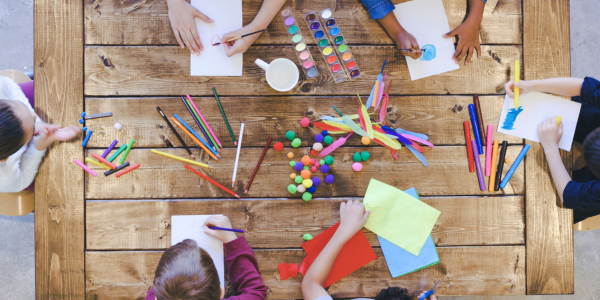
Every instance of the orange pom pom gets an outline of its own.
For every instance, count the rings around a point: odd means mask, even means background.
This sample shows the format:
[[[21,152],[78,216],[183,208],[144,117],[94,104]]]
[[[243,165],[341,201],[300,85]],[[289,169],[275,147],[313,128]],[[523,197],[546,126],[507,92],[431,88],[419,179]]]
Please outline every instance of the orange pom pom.
[[[311,175],[311,172],[308,170],[302,170],[301,173],[301,177],[304,179],[309,179]]]
[[[304,155],[301,160],[301,163],[302,161],[303,165],[308,166],[310,164],[310,160],[311,160],[309,156],[308,155]]]

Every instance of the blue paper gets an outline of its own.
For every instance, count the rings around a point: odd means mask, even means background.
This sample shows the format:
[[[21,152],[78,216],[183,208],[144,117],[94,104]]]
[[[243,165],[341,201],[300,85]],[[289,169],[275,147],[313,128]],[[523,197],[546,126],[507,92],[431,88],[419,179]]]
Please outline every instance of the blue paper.
[[[416,256],[394,244],[379,236],[378,237],[387,265],[393,278],[408,274],[439,263],[439,257],[431,235],[426,241],[418,256]],[[420,199],[415,188],[412,188],[405,191],[408,194],[417,199]]]

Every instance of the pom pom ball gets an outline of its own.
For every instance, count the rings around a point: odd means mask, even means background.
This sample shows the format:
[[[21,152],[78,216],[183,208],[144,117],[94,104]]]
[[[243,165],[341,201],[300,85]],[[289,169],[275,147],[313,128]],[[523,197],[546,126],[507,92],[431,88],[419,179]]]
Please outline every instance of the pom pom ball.
[[[313,184],[312,180],[308,179],[304,179],[302,182],[302,185],[306,188],[308,188],[312,186]]]
[[[365,151],[360,154],[362,161],[366,161],[364,162],[368,161],[369,157],[370,159],[370,153],[366,151]]]
[[[283,143],[279,142],[278,142],[274,144],[273,147],[276,151],[280,151],[283,150]]]
[[[297,192],[302,193],[304,193],[306,190],[306,188],[301,184],[297,186]]]
[[[301,177],[304,179],[309,179],[312,174],[311,173],[309,170],[302,170],[301,173]]]
[[[315,167],[319,168],[321,166],[320,162],[316,161],[314,165]]]
[[[357,172],[362,170],[363,166],[360,162],[356,162],[352,164],[352,169]]]
[[[310,162],[311,158],[307,155],[304,155],[301,160],[302,164],[306,166],[310,164]]]
[[[334,181],[334,176],[330,174],[331,175],[327,175],[325,179],[325,183],[330,184],[332,184]]]
[[[316,188],[313,183],[313,186],[309,187],[311,188],[307,188],[307,192],[311,193],[311,194],[315,192],[316,190]]]
[[[371,143],[371,139],[367,136],[363,136],[361,139],[361,143],[364,145],[369,145]]]
[[[324,143],[328,145],[329,145],[333,142],[333,138],[330,136],[326,136],[324,139]]]
[[[318,153],[314,150],[310,150],[312,151],[310,152],[312,156],[314,156]]]
[[[294,155],[293,152],[289,152],[287,155],[287,157],[291,159],[291,157],[292,159]]]
[[[329,155],[325,157],[325,163],[328,165],[332,165],[334,161],[334,158],[331,156]]]
[[[324,138],[325,137],[321,134],[317,134],[314,139],[316,140],[314,141],[319,143],[323,142]]]
[[[313,185],[317,187],[321,184],[321,180],[317,177],[313,177],[313,179],[312,177]]]
[[[287,131],[285,135],[288,140],[292,141],[295,137],[295,133],[292,131]]]
[[[294,184],[290,184],[287,189],[289,190],[287,191],[291,194],[295,194],[297,192],[297,188]]]
[[[312,240],[313,238],[313,236],[311,234],[307,233],[303,235],[303,239],[306,241]]]
[[[309,167],[307,166],[303,166],[303,170],[309,170]]]
[[[302,171],[303,167],[303,166],[302,162],[296,162],[295,165],[295,170],[299,172]]]
[[[323,147],[322,143],[314,143],[312,148],[314,149],[312,150],[319,151],[323,150]]]
[[[326,136],[328,135],[328,132],[325,130],[324,129],[321,133],[321,135]]]
[[[295,173],[291,173],[290,176],[290,177],[293,181],[296,177],[298,175]]]
[[[303,117],[305,118],[301,119],[300,123],[302,127],[308,127],[310,123],[310,121],[307,117]]]
[[[316,159],[312,158],[310,160],[310,164],[313,165],[316,163]]]
[[[505,163],[508,164],[509,164],[511,160],[509,158],[505,158]]]
[[[312,194],[308,192],[305,192],[302,196],[302,198],[304,201],[308,201],[312,200]]]
[[[360,162],[361,160],[361,154],[357,152],[355,154],[354,152],[353,158],[354,162]]]
[[[292,147],[297,148],[301,145],[301,140],[299,138],[295,138],[292,142],[292,144],[291,142]]]
[[[330,168],[329,169],[329,165],[325,164],[324,164],[322,165],[321,165],[320,169],[322,173],[328,173]]]
[[[295,161],[290,161],[289,165],[292,167],[295,167],[296,163]]]
[[[303,179],[301,176],[296,176],[295,181],[295,182],[299,184],[302,183]]]
[[[116,131],[120,131],[122,129],[122,125],[118,123],[116,123],[113,127]]]
[[[317,167],[316,166],[312,166],[310,169],[311,172],[316,172],[317,171]]]
[[[322,159],[319,161],[320,165],[324,165],[325,163],[326,162]]]

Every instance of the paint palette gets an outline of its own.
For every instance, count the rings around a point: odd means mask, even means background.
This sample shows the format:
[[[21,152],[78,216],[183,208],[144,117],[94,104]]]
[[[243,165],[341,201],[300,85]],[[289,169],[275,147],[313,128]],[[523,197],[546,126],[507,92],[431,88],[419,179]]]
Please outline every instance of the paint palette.
[[[362,74],[357,64],[353,54],[352,54],[345,38],[342,34],[337,21],[333,16],[332,10],[328,8],[318,13],[321,23],[324,25],[322,29],[326,34],[332,44],[333,48],[341,60],[341,65],[350,78],[351,79],[355,79],[362,76]]]
[[[334,49],[335,47],[329,39],[326,33],[327,29],[321,21],[316,12],[310,12],[304,15],[304,19],[316,43],[323,58],[327,65],[327,67],[331,74],[335,83],[339,83],[344,81],[349,78],[343,68],[343,64],[336,55]]]
[[[280,14],[282,21],[291,40],[295,51],[298,58],[300,62],[301,68],[304,72],[307,78],[312,78],[316,77],[319,73],[316,67],[314,60],[309,52],[307,44],[297,22],[297,21],[292,12],[291,7],[288,6],[281,11]]]

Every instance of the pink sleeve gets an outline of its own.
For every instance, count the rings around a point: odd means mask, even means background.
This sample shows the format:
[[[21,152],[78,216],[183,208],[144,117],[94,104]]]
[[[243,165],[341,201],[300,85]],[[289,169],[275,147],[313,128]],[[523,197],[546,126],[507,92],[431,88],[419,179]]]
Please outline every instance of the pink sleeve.
[[[250,246],[242,235],[235,240],[224,244],[225,262],[228,269],[229,278],[236,295],[226,299],[233,300],[262,300],[266,299],[267,293],[267,288],[263,283],[258,268],[257,261]]]
[[[147,291],[147,294],[144,300],[155,300],[155,295],[153,290],[153,286],[151,289]]]

